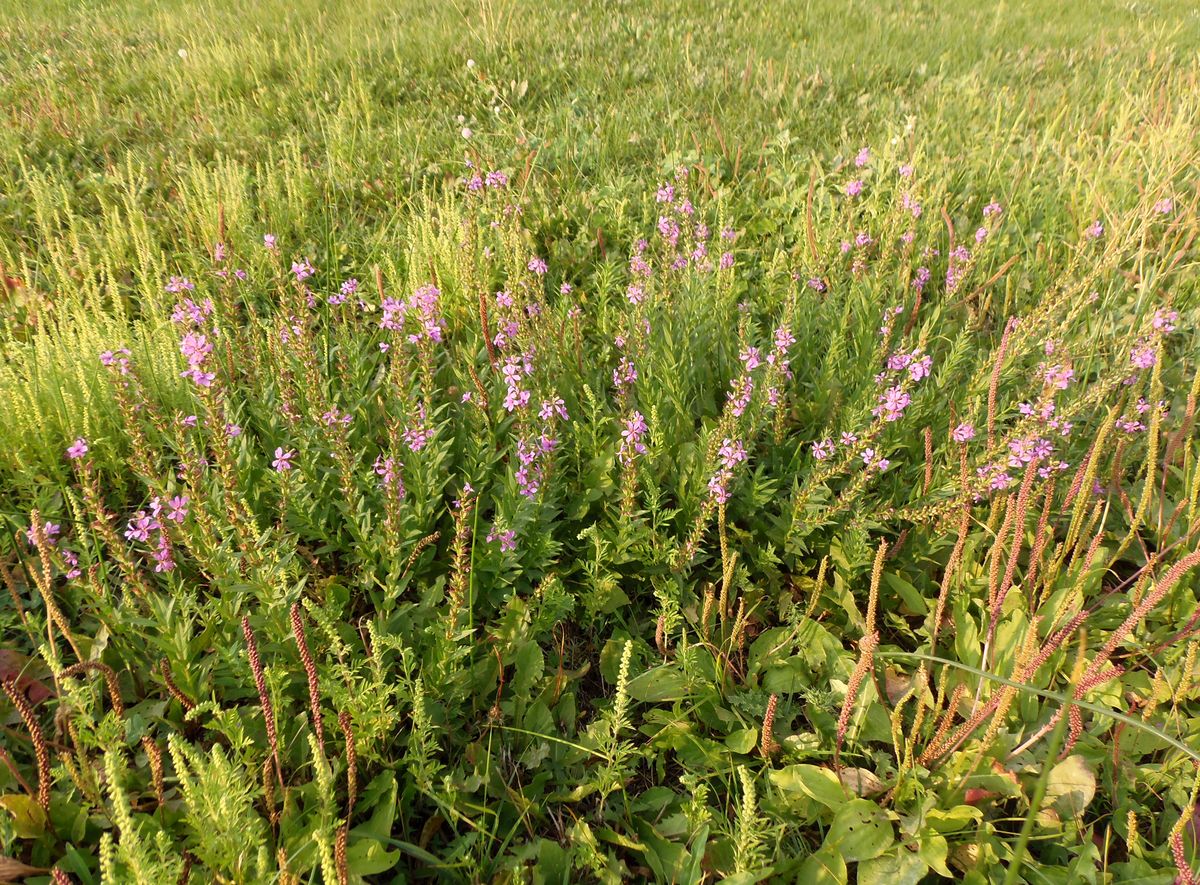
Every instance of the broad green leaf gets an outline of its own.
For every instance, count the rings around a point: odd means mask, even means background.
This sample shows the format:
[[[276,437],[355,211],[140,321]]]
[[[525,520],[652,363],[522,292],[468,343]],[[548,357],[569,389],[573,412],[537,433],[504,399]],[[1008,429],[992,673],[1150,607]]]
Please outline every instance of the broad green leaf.
[[[928,866],[919,854],[901,846],[878,857],[866,860],[859,864],[857,872],[857,885],[917,885],[927,872]]]
[[[687,677],[674,666],[666,665],[653,668],[630,680],[627,686],[627,691],[630,697],[638,701],[654,703],[684,698],[689,694]]]
[[[4,807],[12,816],[14,829],[17,836],[23,839],[38,839],[44,834],[47,822],[45,813],[40,805],[32,798],[24,794],[9,794],[0,797],[0,806]]]
[[[835,774],[831,770],[808,764],[798,764],[771,771],[769,777],[776,787],[785,792],[798,792],[831,809],[839,808],[847,801],[848,795]]]
[[[1077,754],[1068,757],[1053,767],[1049,774],[1045,798],[1047,805],[1051,807],[1064,819],[1081,816],[1094,797],[1096,790],[1096,777],[1083,757]]]
[[[809,885],[846,885],[848,878],[846,861],[840,852],[828,846],[824,846],[803,861],[795,882]]]
[[[847,862],[868,860],[884,853],[894,842],[894,829],[885,811],[873,802],[863,799],[852,799],[841,806],[836,814],[823,844],[840,852]]]
[[[925,816],[925,820],[928,826],[939,833],[950,833],[968,829],[975,823],[982,820],[983,814],[982,810],[976,807],[967,805],[958,805],[948,809],[930,809]]]
[[[758,730],[753,728],[736,730],[725,737],[725,743],[733,752],[740,753],[747,753],[752,751],[756,746],[758,742]]]

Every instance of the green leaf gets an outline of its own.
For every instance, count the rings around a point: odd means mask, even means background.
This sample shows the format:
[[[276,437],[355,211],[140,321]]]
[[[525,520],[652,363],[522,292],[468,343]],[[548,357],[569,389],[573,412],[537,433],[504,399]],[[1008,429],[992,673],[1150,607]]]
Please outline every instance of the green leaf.
[[[1052,807],[1063,819],[1081,816],[1094,797],[1096,790],[1096,777],[1081,755],[1072,755],[1056,765],[1050,770],[1045,799],[1047,804]]]
[[[0,797],[0,805],[9,811],[13,818],[14,831],[19,838],[28,839],[38,839],[44,834],[47,822],[45,813],[40,805],[32,798],[24,794],[8,794]]]
[[[948,853],[948,844],[946,839],[939,834],[928,829],[923,829],[916,840],[918,854],[928,867],[944,877],[954,878],[946,864]]]
[[[754,728],[748,728],[735,731],[726,736],[725,741],[726,746],[736,753],[747,753],[752,751],[758,743],[758,730]]]
[[[521,646],[516,655],[515,666],[515,674],[511,683],[511,691],[517,697],[525,697],[542,677],[544,670],[544,656],[542,650],[536,642],[526,642]]]
[[[860,863],[857,872],[857,885],[916,885],[924,876],[928,869],[927,863],[917,854],[904,847],[899,847],[883,855]]]
[[[883,578],[890,588],[899,595],[908,613],[919,615],[924,615],[928,613],[928,605],[919,590],[908,581],[893,573],[885,572]]]
[[[369,838],[365,838],[349,844],[346,855],[348,870],[359,876],[377,875],[394,868],[401,856],[401,851],[387,851],[382,842]]]
[[[784,792],[798,792],[831,809],[837,809],[847,802],[847,793],[834,773],[827,769],[807,764],[798,764],[771,771],[769,777],[773,784]]]
[[[828,846],[824,846],[803,861],[795,881],[809,885],[846,885],[848,878],[846,861],[839,851]]]
[[[843,804],[837,813],[826,836],[824,844],[840,852],[847,862],[868,860],[884,853],[894,842],[894,830],[886,813],[873,802],[863,799],[854,799]]]
[[[682,699],[690,693],[686,676],[673,665],[664,665],[649,670],[630,680],[627,686],[627,691],[630,697],[639,701],[652,703]]]
[[[982,810],[976,807],[967,805],[958,805],[948,809],[931,809],[926,813],[925,820],[929,827],[940,833],[949,833],[966,829],[970,823],[982,820],[983,814]]]
[[[385,840],[390,836],[397,806],[397,783],[393,772],[386,771],[372,779],[364,791],[361,801],[364,807],[375,807],[370,819],[352,829],[350,835],[379,840]]]

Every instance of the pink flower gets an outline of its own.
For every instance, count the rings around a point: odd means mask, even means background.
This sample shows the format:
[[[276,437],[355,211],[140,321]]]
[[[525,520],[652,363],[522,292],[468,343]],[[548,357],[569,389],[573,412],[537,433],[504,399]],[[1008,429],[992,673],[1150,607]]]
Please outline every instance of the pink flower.
[[[127,539],[144,543],[148,541],[151,533],[159,530],[160,526],[156,518],[139,509],[135,514],[133,518],[128,521],[127,528],[124,534]]]
[[[865,183],[860,179],[856,179],[847,183],[844,188],[845,194],[850,197],[855,197],[861,194]]]
[[[1067,388],[1074,377],[1074,373],[1073,369],[1058,364],[1043,368],[1043,377],[1046,385],[1059,390],[1063,390]]]
[[[72,551],[64,548],[61,552],[64,560],[69,568],[65,576],[69,581],[81,577],[82,571],[79,567],[78,555]]]
[[[539,257],[535,257],[531,258],[527,265],[529,270],[539,275],[543,275],[547,272],[548,268],[547,262]]]
[[[60,525],[47,521],[43,525],[42,530],[45,537],[50,546],[54,546],[56,542],[56,538],[60,533],[61,529]],[[30,545],[37,546],[36,534],[32,527],[26,531],[26,539]]]
[[[539,416],[543,421],[549,421],[556,416],[562,420],[568,420],[569,417],[563,400],[556,396],[551,399],[544,400],[541,405]]]
[[[623,464],[630,463],[636,455],[646,454],[647,448],[641,440],[649,430],[644,417],[639,411],[635,411],[624,422],[625,426],[621,433],[622,440],[618,449],[617,457]]]
[[[1154,205],[1153,211],[1162,215],[1170,214],[1173,210],[1173,200],[1169,197],[1157,201]]]
[[[713,475],[708,482],[708,490],[711,498],[719,504],[727,503],[731,496],[729,485],[733,477],[732,472],[728,469],[723,468]]]
[[[169,512],[166,518],[182,525],[188,514],[189,497],[185,496],[175,496],[167,502]]]
[[[814,459],[820,461],[826,460],[833,453],[833,443],[832,439],[827,438],[811,444],[811,448]]]
[[[855,158],[855,166],[860,168],[867,165],[870,160],[870,149],[867,147],[862,147]]]
[[[964,422],[959,424],[952,432],[952,437],[955,442],[962,443],[966,443],[975,437],[976,433],[974,426],[972,424]]]
[[[1157,358],[1155,350],[1152,346],[1142,344],[1137,346],[1131,351],[1130,360],[1134,367],[1143,370],[1152,367],[1155,363]]]
[[[276,239],[275,235],[269,233],[263,234],[263,240],[264,248],[270,251],[275,251],[277,247],[276,244]]]
[[[718,451],[718,454],[724,467],[731,470],[738,464],[747,460],[748,456],[743,444],[740,440],[732,440],[726,437]]]
[[[293,467],[292,461],[296,456],[296,452],[292,450],[285,451],[282,447],[277,447],[275,451],[275,458],[272,463],[273,468],[278,472],[283,472],[290,471]]]
[[[1178,312],[1174,310],[1157,309],[1152,320],[1152,325],[1155,330],[1163,334],[1169,334],[1175,330],[1178,317]]]
[[[511,529],[499,530],[494,525],[486,538],[488,544],[499,540],[501,552],[510,552],[516,549],[516,531]]]
[[[74,460],[80,460],[89,450],[86,440],[81,437],[76,439],[72,445],[67,449],[66,454],[69,459]]]
[[[907,366],[910,377],[912,381],[917,382],[928,376],[931,371],[932,360],[931,356],[927,354],[920,359],[912,362]]]
[[[637,371],[633,363],[627,358],[623,356],[620,360],[617,368],[613,372],[613,383],[618,392],[622,391],[627,387],[636,382],[638,375]]]
[[[1104,232],[1104,228],[1102,224],[1099,220],[1095,220],[1084,232],[1086,237],[1090,239],[1097,239],[1103,236]]]
[[[293,262],[291,268],[292,273],[295,275],[297,282],[302,282],[312,277],[315,272],[315,269],[306,257],[298,262]]]
[[[891,387],[878,397],[878,404],[872,412],[876,416],[882,416],[885,421],[892,422],[902,417],[904,411],[911,401],[909,394],[899,387]]]

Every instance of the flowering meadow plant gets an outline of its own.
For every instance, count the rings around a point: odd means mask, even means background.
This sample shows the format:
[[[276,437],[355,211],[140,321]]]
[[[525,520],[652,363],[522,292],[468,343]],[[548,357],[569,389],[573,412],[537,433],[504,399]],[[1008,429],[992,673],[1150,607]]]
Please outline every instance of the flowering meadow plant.
[[[1195,881],[1200,702],[1200,382],[1195,192],[1148,123],[1123,121],[1145,167],[1099,200],[1078,182],[1071,217],[1049,226],[1025,189],[957,166],[915,133],[829,144],[795,168],[765,143],[757,170],[734,151],[677,153],[641,164],[636,184],[561,208],[562,190],[528,138],[499,139],[483,114],[447,121],[452,142],[436,187],[384,220],[370,245],[255,206],[246,188],[196,170],[180,191],[206,208],[157,247],[136,213],[103,234],[53,231],[49,191],[37,191],[47,265],[21,262],[22,289],[75,284],[84,296],[0,303],[0,490],[3,648],[0,652],[0,876],[59,882],[676,881],[786,882]],[[491,80],[482,51],[460,73],[497,119],[526,92]]]

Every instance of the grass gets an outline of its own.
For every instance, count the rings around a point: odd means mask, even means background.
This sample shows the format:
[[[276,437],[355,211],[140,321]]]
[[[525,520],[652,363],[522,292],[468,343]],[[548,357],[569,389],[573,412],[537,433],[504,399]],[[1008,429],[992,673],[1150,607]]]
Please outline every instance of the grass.
[[[1197,237],[1200,15],[1188,4],[796,4],[773,10],[712,3],[389,4],[35,3],[0,10],[0,318],[0,556],[4,580],[0,878],[89,882],[623,881],[1194,881],[1198,698]]]

